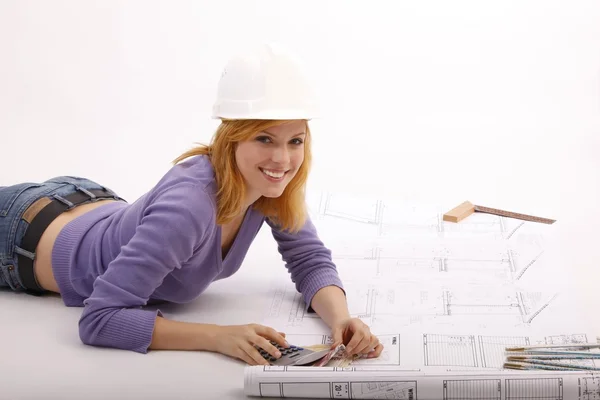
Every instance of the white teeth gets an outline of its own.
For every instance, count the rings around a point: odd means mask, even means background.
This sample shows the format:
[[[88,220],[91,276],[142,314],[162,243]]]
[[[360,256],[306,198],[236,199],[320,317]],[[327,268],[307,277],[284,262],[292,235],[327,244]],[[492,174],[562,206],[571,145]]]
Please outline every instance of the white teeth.
[[[263,169],[260,170],[267,175],[272,177],[278,179],[284,176],[284,172],[277,173]]]

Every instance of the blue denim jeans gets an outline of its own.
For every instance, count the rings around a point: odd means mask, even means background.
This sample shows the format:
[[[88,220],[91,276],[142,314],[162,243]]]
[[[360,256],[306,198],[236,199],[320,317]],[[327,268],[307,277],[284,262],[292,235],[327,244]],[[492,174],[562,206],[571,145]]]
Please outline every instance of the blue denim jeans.
[[[125,201],[108,188],[90,180],[84,178],[69,176],[59,176],[40,183],[27,182],[5,187],[0,187],[0,290],[24,291],[29,292],[34,291],[33,285],[27,283],[32,281],[23,277],[32,276],[33,263],[35,259],[35,245],[28,249],[23,248],[22,243],[26,234],[28,238],[41,236],[41,232],[28,232],[28,228],[35,225],[39,227],[39,223],[34,222],[37,217],[48,220],[49,209],[66,211],[78,205],[108,198]],[[77,198],[77,202],[73,202],[68,199]],[[19,262],[23,263],[20,270]],[[51,202],[51,207],[45,207]]]

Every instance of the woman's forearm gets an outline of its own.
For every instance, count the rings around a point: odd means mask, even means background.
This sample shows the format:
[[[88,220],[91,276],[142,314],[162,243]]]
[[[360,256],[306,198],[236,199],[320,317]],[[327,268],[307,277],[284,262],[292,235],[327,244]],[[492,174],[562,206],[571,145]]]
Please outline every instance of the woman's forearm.
[[[156,320],[151,343],[149,348],[152,350],[200,350],[213,351],[215,344],[217,325],[182,322],[170,320],[159,316]]]
[[[345,294],[338,286],[327,286],[320,289],[313,297],[311,302],[311,306],[315,312],[319,315],[324,322],[330,327],[339,322],[350,318]]]
[[[154,350],[181,350],[216,351],[219,325],[210,324],[192,323],[169,320],[159,316],[156,319],[153,335],[149,349]],[[345,295],[343,291],[337,286],[327,286],[319,290],[313,297],[311,304],[313,309],[329,327],[342,321],[350,318]]]

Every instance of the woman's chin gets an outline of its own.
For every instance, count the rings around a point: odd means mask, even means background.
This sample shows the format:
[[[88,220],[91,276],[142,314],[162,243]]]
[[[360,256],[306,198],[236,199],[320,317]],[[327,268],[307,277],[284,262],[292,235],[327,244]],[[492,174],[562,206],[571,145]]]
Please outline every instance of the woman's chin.
[[[283,190],[266,190],[268,191],[264,191],[262,194],[263,197],[272,198],[276,198],[280,197],[283,193]]]

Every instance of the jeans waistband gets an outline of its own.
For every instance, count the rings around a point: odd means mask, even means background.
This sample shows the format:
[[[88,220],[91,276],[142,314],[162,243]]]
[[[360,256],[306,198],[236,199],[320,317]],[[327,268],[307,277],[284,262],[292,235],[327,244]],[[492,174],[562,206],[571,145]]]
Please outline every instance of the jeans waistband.
[[[19,275],[27,293],[35,295],[43,294],[47,291],[40,287],[35,278],[33,263],[37,246],[42,235],[51,222],[63,212],[82,204],[110,198],[115,199],[115,194],[111,191],[100,189],[92,189],[90,190],[79,188],[79,191],[65,196],[42,197],[30,205],[24,213],[22,218],[29,223],[17,252],[19,267]]]

